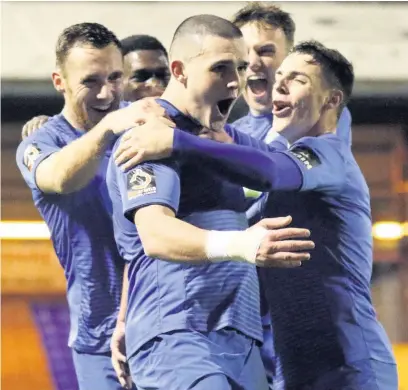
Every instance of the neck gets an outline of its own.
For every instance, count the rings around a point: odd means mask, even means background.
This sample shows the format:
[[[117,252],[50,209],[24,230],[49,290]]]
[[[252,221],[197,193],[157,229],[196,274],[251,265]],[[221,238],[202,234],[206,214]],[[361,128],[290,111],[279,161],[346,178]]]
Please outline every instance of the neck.
[[[334,133],[336,130],[337,122],[337,118],[336,113],[332,112],[327,112],[322,114],[317,122],[306,132],[288,128],[287,130],[282,132],[281,136],[282,135],[292,144],[300,139],[304,137],[317,137],[324,134],[330,133]]]
[[[258,110],[251,107],[249,107],[249,111],[252,116],[260,116],[272,114],[272,107],[268,107]]]
[[[71,126],[78,130],[86,131],[88,130],[84,124],[79,122],[76,118],[76,116],[70,107],[66,104],[65,104],[62,111],[62,114]]]
[[[177,83],[173,80],[171,79],[169,83],[161,97],[163,99],[167,101],[176,107],[179,111],[183,113],[184,115],[189,116],[188,110],[185,103],[184,94],[180,87],[179,83]]]
[[[331,111],[328,111],[323,113],[315,125],[311,129],[308,134],[310,136],[317,136],[328,133],[333,133],[336,131],[337,121],[337,117],[336,113]]]

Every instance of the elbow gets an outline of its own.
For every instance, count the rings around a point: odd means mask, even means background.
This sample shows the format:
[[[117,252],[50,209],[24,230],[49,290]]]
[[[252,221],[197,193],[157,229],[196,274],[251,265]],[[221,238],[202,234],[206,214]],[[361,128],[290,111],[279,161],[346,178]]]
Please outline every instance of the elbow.
[[[70,180],[62,175],[56,175],[53,181],[53,188],[54,190],[57,194],[66,195],[73,193],[78,191],[84,187],[84,185],[81,185],[73,180]]]
[[[143,248],[146,255],[147,256],[153,258],[165,258],[166,249],[164,243],[157,239],[154,234],[147,235],[147,237],[141,237]]]
[[[69,190],[69,188],[64,181],[58,180],[54,180],[53,188],[55,193],[62,195],[65,195],[70,193]]]
[[[65,195],[72,193],[74,191],[69,184],[65,181],[57,179],[56,178],[53,182],[53,187],[52,185],[53,190],[56,194]]]

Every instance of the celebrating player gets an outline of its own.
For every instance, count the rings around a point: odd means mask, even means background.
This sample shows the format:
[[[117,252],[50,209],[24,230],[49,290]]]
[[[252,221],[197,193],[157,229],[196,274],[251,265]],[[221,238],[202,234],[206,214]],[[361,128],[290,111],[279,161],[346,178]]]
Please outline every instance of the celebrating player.
[[[273,129],[286,139],[287,143],[273,142],[269,145],[256,141],[230,127],[225,128],[238,145],[220,143],[195,137],[176,129],[167,129],[139,128],[139,135],[129,139],[125,137],[117,152],[118,163],[127,160],[126,154],[142,151],[137,158],[151,159],[173,153],[180,158],[199,158],[207,168],[211,168],[231,181],[263,191],[271,191],[261,211],[263,216],[285,215],[290,212],[296,223],[309,227],[316,243],[313,259],[300,268],[291,270],[261,268],[260,272],[272,320],[274,345],[284,381],[275,385],[283,389],[346,390],[359,390],[398,389],[396,367],[389,340],[377,318],[371,301],[370,282],[372,263],[372,244],[369,194],[366,182],[353,156],[348,142],[335,134],[339,116],[351,95],[354,79],[352,65],[338,51],[329,49],[316,42],[305,42],[295,46],[277,71],[273,92]]]
[[[262,330],[260,316],[259,288],[255,264],[285,266],[285,261],[273,262],[274,256],[264,256],[277,246],[272,239],[274,232],[267,233],[263,227],[273,221],[264,222],[247,230],[244,197],[241,187],[222,180],[207,170],[199,159],[177,160],[169,159],[156,163],[147,163],[126,172],[118,168],[112,159],[108,169],[107,182],[113,205],[115,235],[122,257],[129,261],[129,286],[126,321],[126,349],[132,377],[139,389],[259,389],[267,389],[265,372],[259,353],[258,343],[262,343]],[[178,127],[196,138],[203,127],[222,130],[232,105],[238,96],[241,81],[246,69],[246,48],[240,30],[224,19],[210,15],[200,15],[186,20],[177,29],[170,48],[171,77],[168,87],[159,101]],[[307,253],[289,253],[295,250],[307,250],[313,247],[311,241],[288,241],[278,243],[288,266],[295,266],[309,257]],[[308,232],[294,229],[291,236],[301,238]],[[154,128],[164,127],[165,135],[167,127],[155,121]],[[292,229],[280,232],[286,238]]]
[[[110,360],[110,339],[115,326],[120,300],[124,263],[117,250],[113,235],[113,230],[105,182],[106,167],[116,135],[135,124],[137,118],[141,118],[134,105],[118,111],[122,93],[123,58],[120,43],[114,34],[103,26],[95,23],[82,23],[66,28],[59,37],[56,49],[57,69],[52,75],[54,86],[64,97],[64,107],[62,113],[50,118],[43,127],[24,139],[18,148],[16,157],[18,166],[31,191],[35,205],[49,227],[54,247],[67,279],[67,294],[71,323],[69,345],[72,349],[75,370],[81,390],[109,390],[122,388],[117,379]]]

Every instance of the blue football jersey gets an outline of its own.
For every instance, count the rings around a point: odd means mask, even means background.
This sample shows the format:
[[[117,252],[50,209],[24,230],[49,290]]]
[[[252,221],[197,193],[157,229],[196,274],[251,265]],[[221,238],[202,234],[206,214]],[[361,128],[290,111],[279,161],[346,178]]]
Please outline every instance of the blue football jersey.
[[[159,334],[182,329],[189,329],[207,332],[229,327],[234,328],[257,340],[262,341],[262,329],[260,315],[259,286],[255,266],[246,263],[236,262],[204,263],[200,265],[173,262],[150,258],[145,254],[133,220],[134,214],[139,208],[157,204],[165,206],[173,210],[178,218],[201,228],[211,230],[243,230],[248,226],[246,221],[244,195],[241,187],[230,183],[212,174],[199,159],[186,159],[181,158],[144,163],[125,173],[111,160],[109,165],[107,180],[114,213],[115,236],[121,255],[129,262],[129,284],[128,307],[126,321],[126,344],[128,354],[134,353],[145,343]],[[174,107],[164,100],[158,100],[179,128],[192,133],[197,129],[197,124],[182,114]]]
[[[41,128],[22,141],[17,150],[16,161],[24,179],[31,190],[34,203],[49,228],[55,251],[64,271],[67,282],[67,297],[70,313],[71,328],[68,345],[80,352],[91,353],[108,352],[111,335],[115,326],[120,301],[124,262],[118,252],[114,239],[112,219],[110,214],[105,176],[111,150],[107,151],[97,174],[91,182],[80,191],[64,195],[43,193],[37,186],[35,178],[36,169],[43,160],[80,137],[83,133],[73,128],[61,114],[53,117]]]
[[[299,268],[293,269],[263,268],[259,272],[272,320],[275,349],[287,388],[295,388],[306,385],[332,370],[346,364],[351,366],[358,361],[369,359],[391,364],[395,363],[390,343],[383,328],[377,319],[371,299],[370,288],[373,254],[369,189],[350,149],[350,138],[329,133],[316,137],[303,137],[288,149],[274,142],[268,145],[239,132],[231,126],[226,129],[238,145],[223,144],[196,138],[176,130],[174,145],[176,152],[186,157],[203,159],[203,163],[218,169],[214,172],[222,173],[231,181],[248,187],[252,185],[270,193],[262,198],[261,217],[275,217],[289,215],[293,216],[293,225],[310,229],[316,247],[312,252],[312,259]]]

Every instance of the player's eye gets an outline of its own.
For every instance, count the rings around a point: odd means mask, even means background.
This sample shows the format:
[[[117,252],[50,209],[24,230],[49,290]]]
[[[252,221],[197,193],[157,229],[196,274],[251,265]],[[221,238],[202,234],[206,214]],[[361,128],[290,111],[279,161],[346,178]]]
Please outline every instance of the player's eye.
[[[227,70],[227,66],[225,65],[217,65],[213,67],[212,67],[211,71],[215,73],[222,73],[226,71]]]
[[[277,53],[276,52],[275,48],[271,47],[265,47],[258,50],[258,54],[261,56],[273,56]]]
[[[96,84],[97,83],[97,79],[93,77],[89,77],[82,80],[82,84],[88,86],[92,86]]]
[[[241,72],[246,72],[248,65],[249,64],[243,64],[239,66],[238,67],[238,71]]]
[[[112,74],[108,78],[110,82],[113,82],[120,81],[122,77],[122,73],[120,72],[116,72]]]
[[[297,77],[296,76],[295,81],[303,85],[306,84],[307,81],[303,78]]]

